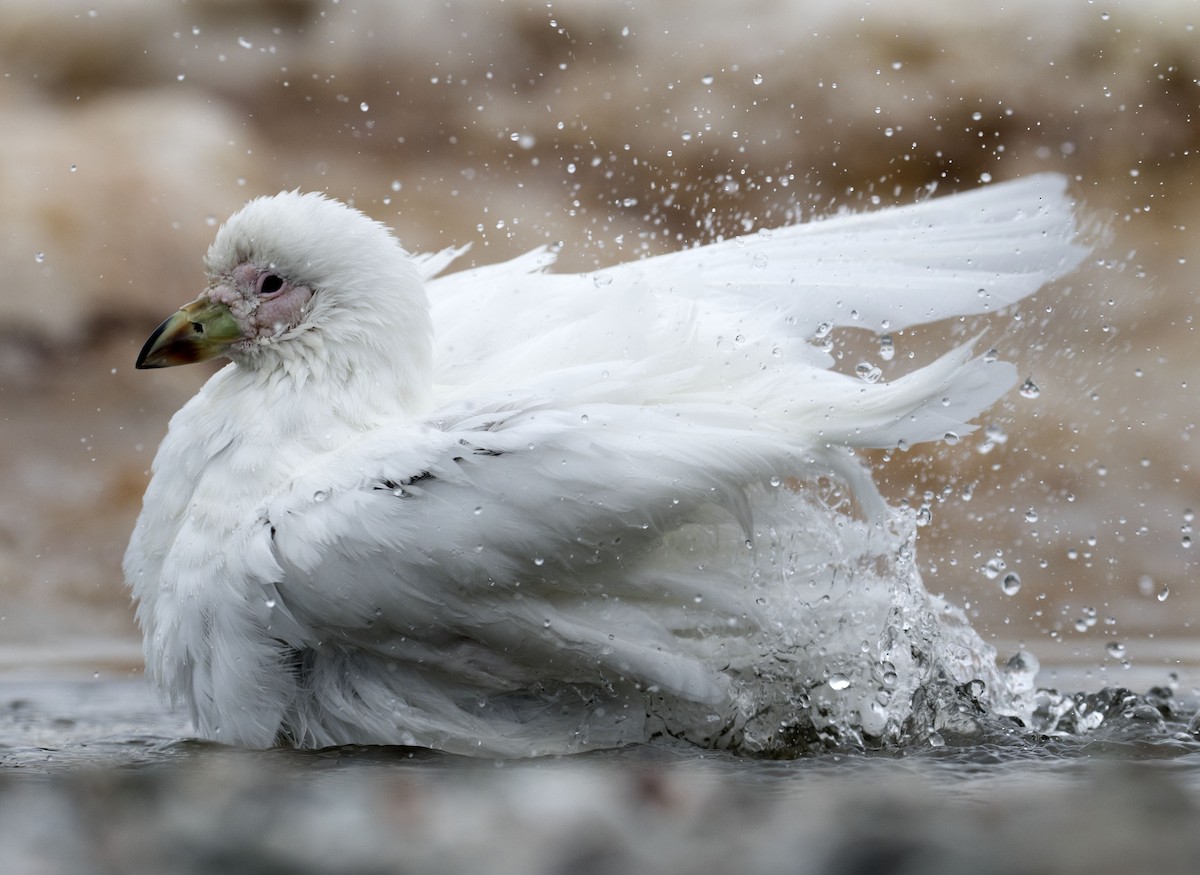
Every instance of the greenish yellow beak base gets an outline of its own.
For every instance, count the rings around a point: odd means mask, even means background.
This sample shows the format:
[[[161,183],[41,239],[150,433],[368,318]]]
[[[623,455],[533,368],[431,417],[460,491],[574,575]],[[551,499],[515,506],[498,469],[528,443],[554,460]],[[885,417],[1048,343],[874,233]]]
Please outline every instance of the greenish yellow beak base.
[[[201,298],[186,305],[163,322],[148,338],[136,361],[136,369],[146,369],[168,367],[205,361],[223,355],[232,344],[244,338],[244,334],[226,305]]]

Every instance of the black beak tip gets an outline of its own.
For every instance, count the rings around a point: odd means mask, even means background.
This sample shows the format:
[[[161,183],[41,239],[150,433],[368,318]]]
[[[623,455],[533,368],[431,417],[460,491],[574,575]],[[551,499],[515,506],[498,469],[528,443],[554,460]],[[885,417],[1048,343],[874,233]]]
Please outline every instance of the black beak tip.
[[[172,319],[169,318],[159,325],[147,339],[138,355],[135,365],[135,369],[153,369],[167,366],[159,359],[151,358],[160,337],[168,327]]]

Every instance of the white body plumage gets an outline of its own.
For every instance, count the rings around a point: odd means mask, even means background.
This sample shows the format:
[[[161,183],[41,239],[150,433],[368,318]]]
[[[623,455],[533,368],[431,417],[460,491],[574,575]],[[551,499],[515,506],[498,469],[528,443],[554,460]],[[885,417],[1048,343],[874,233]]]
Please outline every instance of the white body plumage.
[[[1014,368],[974,356],[969,343],[905,377],[873,384],[830,371],[831,359],[810,342],[830,325],[890,329],[1009,306],[1081,260],[1063,179],[1042,176],[904,208],[813,222],[578,276],[547,274],[548,252],[433,279],[457,253],[410,258],[385,228],[332,200],[293,192],[254,201],[223,225],[206,259],[211,283],[192,311],[152,336],[138,366],[159,366],[223,353],[233,359],[171,420],[124,563],[144,633],[147,673],[175,700],[188,704],[201,735],[241,745],[414,744],[465,753],[523,755],[610,746],[667,734],[704,744],[766,749],[802,686],[820,681],[805,618],[856,564],[887,550],[887,512],[869,475],[847,449],[911,444],[971,430],[969,420],[1014,384]],[[858,505],[854,514],[835,509],[805,485],[833,479]]]

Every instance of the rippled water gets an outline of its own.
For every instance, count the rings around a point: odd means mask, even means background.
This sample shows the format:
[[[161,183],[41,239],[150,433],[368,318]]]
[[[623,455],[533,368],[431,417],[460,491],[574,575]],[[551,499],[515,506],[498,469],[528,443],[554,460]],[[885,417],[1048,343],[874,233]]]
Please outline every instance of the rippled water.
[[[388,872],[393,871],[646,872],[1188,872],[1200,858],[1200,755],[1195,704],[1163,687],[1135,694],[1111,686],[1090,694],[1038,693],[1040,732],[980,713],[966,691],[932,690],[925,713],[938,715],[922,736],[877,752],[829,749],[792,760],[758,760],[686,748],[647,746],[570,757],[512,761],[479,760],[408,749],[351,747],[316,751],[243,751],[191,739],[186,719],[163,708],[138,677],[124,680],[0,681],[0,846],[13,864],[38,872]]]

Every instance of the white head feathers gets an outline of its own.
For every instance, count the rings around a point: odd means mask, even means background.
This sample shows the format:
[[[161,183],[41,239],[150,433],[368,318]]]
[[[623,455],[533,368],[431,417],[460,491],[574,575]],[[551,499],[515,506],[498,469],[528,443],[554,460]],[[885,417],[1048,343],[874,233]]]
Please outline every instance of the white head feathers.
[[[295,325],[281,324],[266,337],[230,349],[230,357],[241,364],[258,368],[280,366],[293,370],[300,366],[314,372],[330,372],[345,380],[352,361],[370,366],[386,384],[388,372],[417,393],[429,382],[432,332],[427,300],[420,278],[409,257],[387,227],[356,210],[321,194],[292,191],[253,199],[221,226],[204,261],[209,277],[209,295],[215,297],[221,288],[240,285],[247,296],[263,290],[263,278],[277,275],[285,283],[312,291]]]

